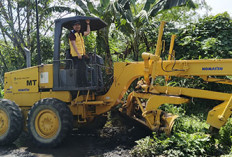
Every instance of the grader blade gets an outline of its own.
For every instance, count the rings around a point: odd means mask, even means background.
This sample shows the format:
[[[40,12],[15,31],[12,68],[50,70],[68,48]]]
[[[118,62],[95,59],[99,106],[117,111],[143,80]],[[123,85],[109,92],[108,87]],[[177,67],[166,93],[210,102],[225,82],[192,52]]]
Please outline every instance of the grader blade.
[[[159,109],[159,107],[163,104],[180,104],[185,103],[189,101],[188,99],[176,96],[160,95],[158,95],[150,93],[139,93],[133,92],[128,96],[127,103],[123,106],[126,113],[127,115],[145,125],[153,131],[160,132],[164,132],[168,135],[170,134],[174,123],[174,120],[179,116],[168,113],[167,113]]]

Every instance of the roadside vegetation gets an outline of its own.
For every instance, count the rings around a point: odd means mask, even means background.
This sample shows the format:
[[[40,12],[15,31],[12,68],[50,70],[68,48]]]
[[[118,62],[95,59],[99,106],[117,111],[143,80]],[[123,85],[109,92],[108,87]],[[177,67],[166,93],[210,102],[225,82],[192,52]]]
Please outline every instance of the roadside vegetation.
[[[215,132],[209,132],[209,125],[205,123],[205,121],[193,115],[181,114],[174,125],[173,132],[171,136],[167,136],[164,134],[158,134],[154,133],[152,137],[147,136],[146,138],[136,141],[137,144],[131,152],[133,156],[182,156],[213,156],[228,155],[232,155],[231,147],[232,145],[232,133],[231,129],[232,123],[232,119],[229,119],[225,126]],[[176,106],[171,106],[173,107],[168,107],[171,111],[176,110]],[[178,107],[181,111],[183,108],[183,106]]]
[[[40,40],[41,44],[42,64],[51,63],[53,54],[53,35],[54,19],[70,14],[75,15],[95,16],[99,17],[108,23],[107,28],[97,32],[92,32],[85,40],[87,52],[95,52],[104,58],[107,68],[113,68],[113,62],[118,61],[124,61],[128,62],[142,60],[141,55],[144,52],[154,53],[155,49],[158,32],[159,22],[163,20],[168,21],[165,29],[164,38],[166,42],[165,52],[161,55],[163,59],[167,59],[171,35],[172,33],[177,35],[174,48],[176,52],[176,59],[186,59],[231,58],[232,54],[232,21],[230,16],[226,13],[219,14],[215,16],[204,16],[198,19],[196,17],[198,16],[194,9],[202,7],[207,8],[208,6],[204,3],[196,3],[193,5],[192,1],[185,1],[188,3],[174,3],[168,7],[163,7],[170,1],[162,1],[166,3],[151,2],[147,0],[143,2],[124,0],[100,0],[98,4],[90,0],[74,1],[64,0],[54,5],[53,0],[40,1],[39,9],[41,36]],[[179,116],[173,128],[173,132],[171,136],[167,136],[161,133],[153,133],[153,136],[149,136],[137,141],[137,144],[130,153],[134,156],[209,156],[232,155],[232,119],[229,119],[226,125],[219,130],[214,130],[213,135],[206,121],[208,111],[220,102],[192,98],[190,103],[177,106],[170,104],[166,104],[160,107],[165,111]],[[9,0],[0,2],[0,99],[4,94],[3,85],[5,72],[25,68],[25,56],[24,47],[28,48],[31,52],[32,58],[32,65],[37,65],[37,57],[35,25],[32,21],[35,21],[35,4],[31,1],[27,2]],[[204,89],[231,93],[232,87],[228,85],[221,85],[214,83],[205,83],[201,78],[193,79],[182,79],[173,77],[171,81],[167,82],[169,86],[178,86],[192,88]],[[67,40],[65,34],[62,38],[61,53],[63,56],[67,46]],[[157,78],[156,83],[164,84],[165,82],[163,78]],[[68,7],[70,3],[77,6],[76,9]],[[232,79],[232,76],[226,76],[227,79]]]
[[[0,85],[0,98],[3,98],[4,94],[4,90]]]

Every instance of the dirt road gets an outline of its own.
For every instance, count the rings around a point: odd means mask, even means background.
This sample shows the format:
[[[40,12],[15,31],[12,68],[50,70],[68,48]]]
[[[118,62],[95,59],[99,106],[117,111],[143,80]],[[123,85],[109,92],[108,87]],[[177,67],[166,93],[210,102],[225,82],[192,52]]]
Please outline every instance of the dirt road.
[[[136,143],[134,142],[137,140],[148,135],[148,132],[138,127],[124,127],[120,126],[120,127],[111,126],[109,127],[105,127],[97,134],[89,134],[85,133],[85,134],[75,131],[68,137],[66,139],[59,147],[50,149],[40,148],[34,147],[30,140],[26,137],[28,136],[24,133],[13,145],[8,146],[0,147],[0,156],[7,157],[19,157],[17,156],[24,157],[91,157],[95,156],[112,157],[119,157],[123,156],[126,157],[130,156],[130,151]]]

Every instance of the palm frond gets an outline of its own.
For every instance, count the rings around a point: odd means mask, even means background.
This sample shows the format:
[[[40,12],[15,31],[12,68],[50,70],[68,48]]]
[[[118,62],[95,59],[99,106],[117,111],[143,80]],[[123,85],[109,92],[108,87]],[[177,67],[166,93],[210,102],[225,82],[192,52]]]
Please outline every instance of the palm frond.
[[[195,8],[195,6],[193,2],[191,1],[193,0],[161,0],[155,4],[149,11],[148,16],[154,16],[161,12],[162,11],[169,9],[173,7],[187,6],[191,8]]]

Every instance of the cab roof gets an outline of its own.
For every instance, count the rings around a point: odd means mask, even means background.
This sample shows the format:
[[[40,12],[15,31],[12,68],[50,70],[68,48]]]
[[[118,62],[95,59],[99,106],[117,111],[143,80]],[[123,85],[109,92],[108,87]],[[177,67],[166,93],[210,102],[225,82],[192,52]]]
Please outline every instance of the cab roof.
[[[86,22],[85,22],[88,18],[90,21],[90,27],[91,31],[93,31],[101,29],[107,26],[107,25],[104,21],[99,18],[95,17],[79,16],[76,16],[72,17],[64,18],[60,19],[56,19],[55,22],[57,24],[59,23],[61,26],[69,30],[70,30],[74,29],[72,28],[73,22],[79,20],[81,24],[82,29],[85,30],[86,28]]]

